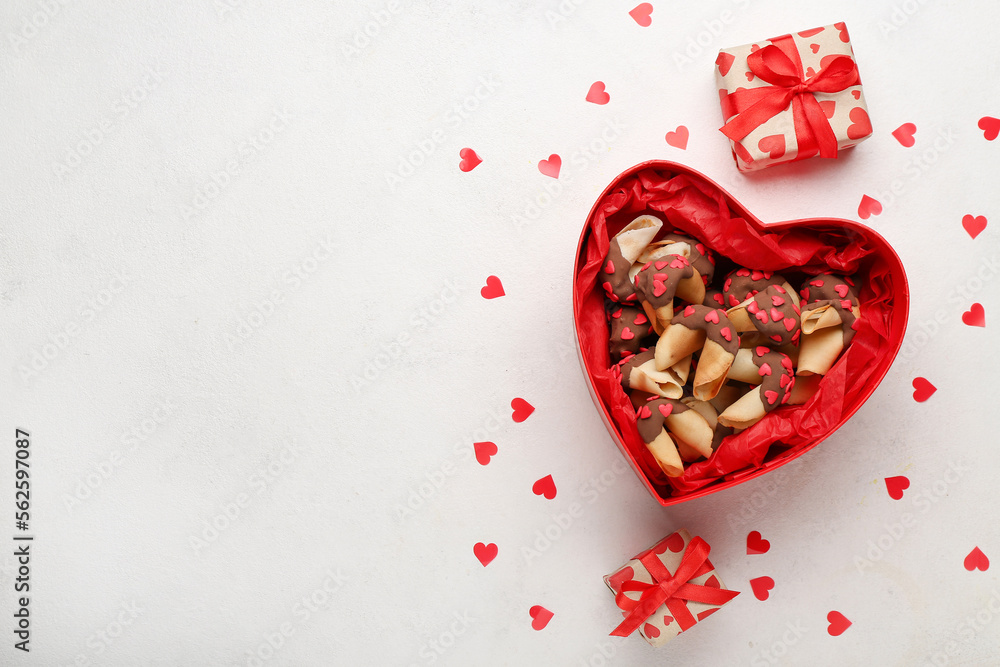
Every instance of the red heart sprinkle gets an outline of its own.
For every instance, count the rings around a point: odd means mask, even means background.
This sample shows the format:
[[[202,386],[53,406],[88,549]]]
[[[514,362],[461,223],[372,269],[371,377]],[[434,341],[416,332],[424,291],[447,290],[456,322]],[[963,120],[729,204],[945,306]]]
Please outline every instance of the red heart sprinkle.
[[[764,363],[760,365],[758,371],[760,376],[769,376],[773,373],[770,366],[768,363]]]
[[[630,340],[634,339],[635,335],[630,329],[629,327],[624,327],[621,333],[621,340]]]
[[[969,326],[985,327],[985,312],[983,306],[979,303],[974,303],[970,308],[970,310],[963,313],[962,318],[963,323]]]
[[[789,317],[790,318],[785,318],[783,322],[786,330],[790,332],[797,326],[798,322],[793,318]]]
[[[654,265],[655,269],[660,270],[661,270],[670,264],[667,261],[663,260],[659,260],[654,263]]]
[[[731,342],[732,338],[732,333],[729,327],[724,327],[720,330],[720,334],[727,342]]]
[[[670,262],[670,267],[676,269],[682,269],[689,265],[686,259],[680,256],[679,256]]]
[[[784,298],[773,294],[771,298],[773,306],[777,307],[783,305],[785,302]]]
[[[834,288],[835,292],[842,298],[846,298],[849,288],[846,284],[837,284]]]
[[[763,356],[769,352],[771,352],[769,348],[765,346],[757,346],[755,349],[756,354],[759,356]]]
[[[766,390],[764,394],[768,404],[773,405],[777,401],[779,396],[777,392],[770,390]]]
[[[660,412],[664,418],[669,417],[672,412],[673,407],[672,404],[666,403],[662,403],[657,406]]]
[[[720,320],[719,317],[719,311],[715,310],[711,310],[710,312],[705,315],[705,321],[711,323],[718,324]]]
[[[603,271],[607,274],[612,275],[615,273],[615,267],[613,261],[609,259]]]
[[[690,305],[684,308],[683,315],[685,317],[689,317],[694,314],[695,310],[694,305]]]
[[[644,405],[645,406],[641,406],[636,416],[640,419],[646,419],[650,417],[652,413],[649,407]]]
[[[779,309],[773,307],[770,311],[771,317],[773,321],[777,322],[781,321],[783,315]]]
[[[653,296],[658,297],[662,295],[666,292],[666,287],[664,283],[660,280],[653,280]]]
[[[905,476],[893,476],[884,479],[888,494],[893,500],[899,500],[903,497],[903,493],[910,485],[909,479]]]
[[[644,314],[640,312],[636,316],[634,320],[634,325],[642,325],[648,323],[648,319]]]

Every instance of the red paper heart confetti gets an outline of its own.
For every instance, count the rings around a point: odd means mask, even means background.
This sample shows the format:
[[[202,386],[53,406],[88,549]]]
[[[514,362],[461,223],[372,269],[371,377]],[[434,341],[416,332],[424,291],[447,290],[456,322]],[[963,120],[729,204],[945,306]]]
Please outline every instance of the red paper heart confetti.
[[[681,125],[675,131],[666,133],[665,138],[667,143],[671,146],[682,150],[686,149],[689,137],[689,131],[685,126]]]
[[[905,476],[893,476],[884,479],[888,494],[893,500],[899,500],[903,497],[903,493],[910,485],[909,479]]]
[[[599,105],[607,104],[610,100],[610,95],[605,90],[605,84],[601,81],[596,81],[591,86],[586,97],[586,101]]]
[[[827,619],[829,623],[828,632],[831,636],[839,636],[849,628],[852,624],[840,611],[830,611],[827,616]]]
[[[505,292],[501,280],[496,276],[492,275],[487,278],[485,286],[481,290],[482,297],[488,300],[504,296]]]
[[[969,571],[979,570],[985,572],[989,567],[989,560],[977,545],[968,555],[964,560],[964,568]]]
[[[914,400],[918,402],[923,402],[927,400],[936,392],[937,388],[925,378],[921,377],[917,377],[911,382],[914,389],[913,396]]]
[[[539,605],[534,605],[529,610],[529,616],[533,619],[531,626],[534,630],[539,631],[545,628],[554,615],[554,613]]]
[[[770,576],[762,576],[750,580],[751,587],[756,598],[761,601],[767,600],[769,596],[769,591],[774,588],[775,582]]]
[[[535,409],[532,405],[522,398],[513,398],[511,402],[511,407],[513,411],[512,418],[515,423],[519,423],[523,422],[533,413]]]
[[[497,454],[498,449],[495,443],[487,441],[474,443],[475,456],[478,463],[484,466],[490,462],[492,456]]]
[[[551,154],[548,159],[539,161],[538,165],[538,169],[542,174],[555,179],[558,179],[561,168],[561,157],[557,154]]]
[[[881,203],[877,200],[867,195],[863,195],[858,210],[858,214],[861,219],[866,220],[873,215],[879,215],[883,209]]]
[[[484,568],[495,559],[498,554],[498,547],[495,543],[485,544],[480,542],[475,544],[473,550],[476,557],[481,563]]]
[[[970,310],[963,313],[962,318],[963,323],[969,326],[985,327],[985,314],[984,307],[979,303],[975,303],[971,306]]]
[[[649,3],[641,3],[631,10],[629,11],[629,15],[633,18],[638,25],[642,27],[648,27],[651,23],[651,14],[653,10],[653,6]]]
[[[770,542],[762,537],[761,533],[758,531],[751,531],[747,536],[747,554],[750,555],[766,553],[770,547]]]
[[[557,490],[552,475],[548,475],[540,479],[535,482],[532,487],[533,494],[542,496],[550,500],[556,498]]]
[[[731,54],[720,51],[716,61],[716,63],[722,76],[726,76],[729,72],[732,66],[735,61],[735,57]]]
[[[459,165],[460,170],[464,172],[468,172],[472,170],[482,162],[482,160],[472,148],[463,148],[460,152],[460,157],[462,158]]]
[[[979,120],[978,125],[979,128],[984,131],[984,136],[986,140],[991,141],[997,138],[1000,133],[1000,119],[988,116],[984,116]]]
[[[785,154],[786,148],[785,139],[784,135],[777,134],[764,137],[759,140],[758,146],[761,151],[768,153],[771,159],[776,159],[781,157]]]
[[[962,225],[973,240],[987,227],[987,220],[985,216],[972,216],[971,214],[963,215]]]
[[[905,123],[892,132],[892,134],[903,147],[912,147],[915,142],[914,135],[917,128],[913,123]]]
[[[849,117],[852,123],[847,130],[847,136],[851,139],[860,139],[871,134],[872,130],[870,119],[864,108],[856,107],[850,111]]]

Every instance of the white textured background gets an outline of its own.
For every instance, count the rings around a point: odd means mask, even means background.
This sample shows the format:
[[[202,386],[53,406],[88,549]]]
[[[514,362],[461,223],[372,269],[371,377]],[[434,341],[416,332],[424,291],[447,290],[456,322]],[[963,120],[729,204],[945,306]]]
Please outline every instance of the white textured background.
[[[0,340],[5,372],[0,407],[0,579],[0,663],[46,665],[454,665],[747,664],[848,665],[993,664],[1000,639],[996,573],[1000,568],[995,407],[1000,141],[986,142],[977,119],[1000,114],[995,2],[785,2],[774,0],[690,3],[655,1],[651,27],[641,28],[627,15],[634,3],[563,0],[492,2],[173,2],[156,5],[17,0],[0,7]],[[569,284],[579,230],[597,194],[623,169],[651,157],[682,161],[714,178],[765,220],[823,216],[855,218],[862,193],[879,199],[886,210],[868,221],[896,247],[909,271],[913,305],[906,347],[881,386],[851,422],[800,462],[731,490],[664,511],[621,461],[590,401],[574,351]],[[723,135],[712,67],[719,48],[842,20],[850,27],[876,135],[835,162],[813,161],[748,177],[737,174]],[[703,624],[656,653],[639,638],[607,638],[620,618],[601,576],[681,525],[708,539],[723,580],[744,594]],[[32,434],[31,654],[13,650],[13,429]],[[996,563],[986,572],[966,572],[962,559],[977,545]],[[902,501],[889,499],[882,478],[904,473],[912,482]],[[854,622],[839,638],[826,633],[826,613],[836,608]],[[476,440],[493,440],[500,451],[485,468],[470,455]],[[990,226],[974,241],[960,226],[963,214],[986,215]],[[508,403],[519,395],[538,408],[526,422],[513,424]],[[777,582],[767,602],[755,600],[747,581],[766,574]],[[928,377],[939,389],[925,404],[911,398],[913,377]],[[564,159],[558,182],[539,174],[536,163],[554,152]],[[985,305],[987,328],[963,326],[960,316],[975,301]],[[744,538],[754,529],[771,541],[769,553],[747,557]],[[472,555],[475,542],[497,543],[500,555],[485,569]],[[553,501],[532,495],[531,483],[551,473],[559,490]],[[490,274],[501,277],[507,296],[487,302],[478,292]],[[905,121],[917,125],[916,146],[904,149],[890,133]],[[612,100],[602,107],[583,100],[593,81],[605,81]],[[462,147],[475,148],[484,162],[469,174],[457,169]],[[663,135],[683,124],[691,131],[686,151],[668,146]],[[534,631],[527,611],[535,604],[554,612],[546,629]]]

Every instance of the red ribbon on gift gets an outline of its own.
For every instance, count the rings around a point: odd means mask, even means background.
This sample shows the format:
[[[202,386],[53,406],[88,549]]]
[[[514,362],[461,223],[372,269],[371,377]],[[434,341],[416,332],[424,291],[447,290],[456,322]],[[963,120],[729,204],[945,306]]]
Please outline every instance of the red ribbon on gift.
[[[796,137],[799,148],[799,157],[806,157],[818,153],[823,157],[836,157],[838,150],[836,137],[822,108],[813,93],[835,93],[860,83],[856,63],[846,55],[836,57],[807,80],[791,34],[771,39],[772,44],[751,53],[746,60],[750,71],[771,86],[738,90],[728,94],[726,101],[737,114],[719,130],[736,143],[771,118],[791,106]]]
[[[664,603],[683,631],[695,625],[696,621],[687,606],[686,600],[716,605],[724,604],[736,596],[739,592],[689,583],[691,579],[713,569],[707,563],[710,547],[702,538],[696,537],[690,541],[680,564],[672,576],[656,554],[651,550],[638,559],[653,578],[653,583],[640,582],[633,579],[623,583],[615,599],[617,605],[628,614],[622,622],[610,635],[615,636],[628,636],[652,615]],[[639,600],[634,600],[626,596],[625,592],[640,592]]]

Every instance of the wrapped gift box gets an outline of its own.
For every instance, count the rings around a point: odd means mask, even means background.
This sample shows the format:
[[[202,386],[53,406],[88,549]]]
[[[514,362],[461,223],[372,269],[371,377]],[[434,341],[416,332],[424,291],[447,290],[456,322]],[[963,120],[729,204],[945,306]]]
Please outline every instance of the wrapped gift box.
[[[636,629],[654,647],[661,646],[677,635],[693,626],[716,611],[739,593],[727,589],[708,558],[709,546],[699,537],[693,538],[682,528],[641,553],[613,573],[606,576],[604,581],[615,594],[616,602],[626,619],[611,635],[626,636]]]
[[[843,22],[722,50],[716,62],[716,75],[725,125],[721,129],[731,141],[734,157],[740,171],[750,171],[815,156],[834,157],[842,150],[855,145],[872,134],[872,129],[848,31]]]

